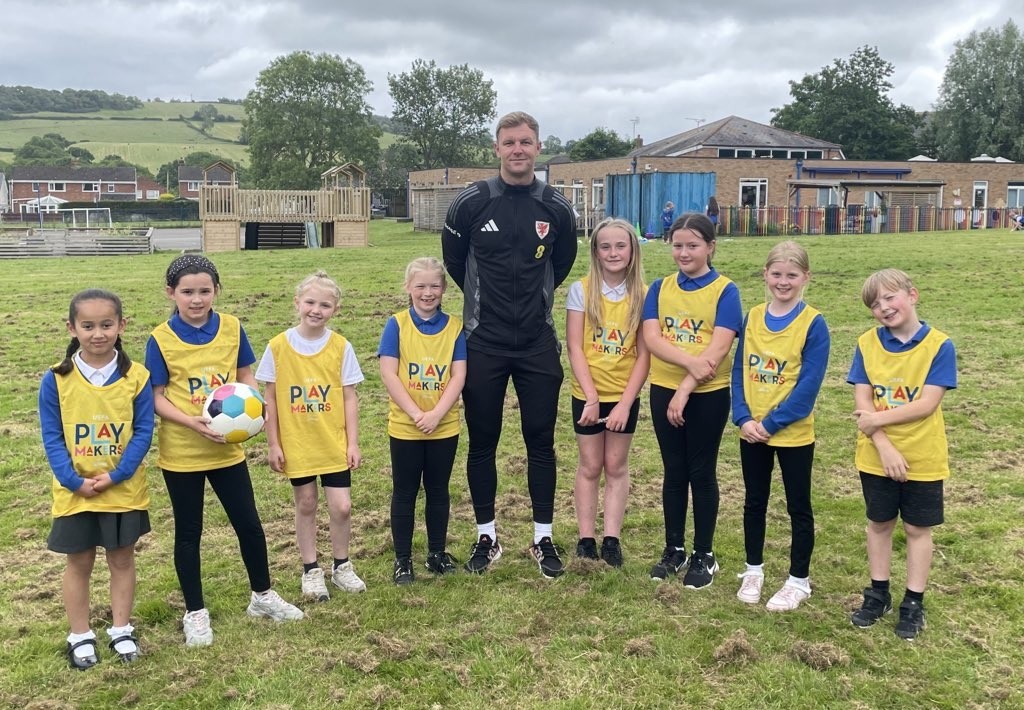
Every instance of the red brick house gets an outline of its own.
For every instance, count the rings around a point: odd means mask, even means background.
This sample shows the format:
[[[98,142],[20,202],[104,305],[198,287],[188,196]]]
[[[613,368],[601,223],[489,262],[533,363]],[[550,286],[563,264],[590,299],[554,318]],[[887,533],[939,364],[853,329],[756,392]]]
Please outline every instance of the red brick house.
[[[220,160],[205,168],[197,166],[178,165],[178,174],[179,197],[194,200],[199,200],[199,186],[204,183],[215,185],[225,185],[230,186],[236,184],[234,167]]]
[[[11,209],[15,212],[37,212],[40,208],[44,211],[56,211],[60,205],[69,202],[135,201],[138,184],[136,169],[132,167],[73,167],[27,166],[13,168],[8,179]]]
[[[158,200],[163,190],[163,186],[154,180],[147,178],[139,177],[137,181],[136,199],[140,201],[145,200]]]

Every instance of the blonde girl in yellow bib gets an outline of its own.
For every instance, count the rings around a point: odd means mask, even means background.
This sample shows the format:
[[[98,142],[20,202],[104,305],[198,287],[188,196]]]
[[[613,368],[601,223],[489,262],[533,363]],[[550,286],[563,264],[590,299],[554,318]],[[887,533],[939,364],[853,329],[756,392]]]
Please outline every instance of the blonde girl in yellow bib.
[[[63,599],[71,630],[67,640],[67,656],[72,669],[85,670],[99,662],[96,636],[90,628],[89,583],[98,547],[104,547],[109,570],[113,625],[108,629],[109,645],[123,663],[130,663],[140,655],[130,618],[136,586],[135,542],[150,530],[148,511],[149,501],[144,460],[149,449],[154,427],[153,400],[148,371],[125,354],[120,341],[126,324],[120,300],[114,293],[92,288],[72,297],[66,326],[72,338],[63,361],[44,373],[39,391],[39,411],[43,442],[52,472],[53,524],[47,543],[50,550],[68,555],[63,581]]]
[[[628,455],[639,413],[639,392],[647,378],[650,362],[648,350],[639,333],[644,297],[646,293],[638,238],[635,229],[624,219],[608,218],[597,225],[590,241],[590,265],[587,277],[571,285],[567,297],[566,341],[572,373],[572,412],[579,454],[574,493],[579,533],[576,556],[588,559],[602,559],[612,567],[622,567],[620,535],[629,489]],[[602,469],[605,475],[604,502],[604,533],[599,556],[595,534],[599,483]]]
[[[381,377],[390,397],[388,422],[393,484],[390,513],[395,560],[392,580],[399,585],[411,584],[415,577],[411,560],[416,500],[422,483],[425,494],[425,516],[428,550],[426,568],[437,575],[455,573],[456,565],[446,546],[450,507],[448,488],[461,428],[458,402],[465,382],[467,351],[461,320],[442,311],[441,303],[447,284],[443,263],[432,257],[414,259],[406,268],[404,288],[410,299],[410,307],[393,315],[384,326],[378,351]]]
[[[830,333],[821,314],[803,301],[803,293],[810,279],[809,258],[804,248],[792,240],[778,244],[769,252],[763,273],[769,300],[752,308],[744,322],[733,364],[732,379],[733,422],[740,428],[740,454],[745,488],[744,525],[746,564],[737,598],[748,604],[759,603],[764,579],[763,562],[767,509],[775,459],[779,461],[791,526],[789,577],[767,603],[769,611],[795,610],[811,593],[809,567],[815,538],[810,486],[815,443],[813,408],[826,371],[830,347]]]
[[[354,593],[365,591],[366,585],[357,575],[348,554],[351,535],[351,472],[362,464],[358,440],[358,403],[355,386],[364,379],[351,343],[327,326],[340,307],[341,292],[336,282],[321,270],[304,279],[296,289],[294,301],[299,317],[298,325],[271,339],[255,377],[266,384],[267,426],[270,468],[287,476],[293,491],[297,542],[303,565],[301,583],[303,596],[322,601],[329,599],[324,573],[318,563],[316,541],[318,497],[317,477],[323,486],[329,514],[329,531],[333,555],[331,582],[341,590]]]

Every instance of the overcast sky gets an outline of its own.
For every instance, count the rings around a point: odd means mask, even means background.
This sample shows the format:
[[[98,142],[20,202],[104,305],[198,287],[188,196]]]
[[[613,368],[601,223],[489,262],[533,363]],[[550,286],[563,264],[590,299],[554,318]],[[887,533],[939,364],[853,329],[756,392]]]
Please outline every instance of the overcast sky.
[[[308,0],[93,0],[0,0],[0,84],[105,90],[144,98],[213,99],[222,96],[242,98],[252,87],[258,73],[276,57],[299,49],[331,52],[358,61],[375,87],[368,100],[376,114],[391,115],[386,76],[407,71],[414,59],[435,60],[440,66],[467,63],[495,82],[499,114],[524,109],[539,118],[542,138],[552,134],[566,141],[604,125],[627,137],[639,133],[647,143],[731,114],[767,123],[772,109],[790,101],[788,80],[799,80],[864,45],[874,45],[894,67],[892,99],[923,111],[933,105],[953,44],[974,30],[1003,26],[1021,0],[870,0],[835,4],[804,0],[686,2],[682,0],[521,0],[517,2],[330,1]]]

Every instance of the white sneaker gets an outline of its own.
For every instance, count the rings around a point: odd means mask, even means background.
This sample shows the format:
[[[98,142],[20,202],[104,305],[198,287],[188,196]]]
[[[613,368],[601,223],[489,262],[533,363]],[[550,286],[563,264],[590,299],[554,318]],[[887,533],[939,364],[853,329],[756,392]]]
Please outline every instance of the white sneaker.
[[[324,571],[320,568],[316,567],[307,572],[303,573],[301,577],[301,588],[303,596],[320,601],[325,601],[329,600],[330,596],[328,589],[325,583]]]
[[[267,617],[275,621],[296,620],[301,619],[305,616],[301,610],[285,601],[273,589],[261,594],[252,593],[250,603],[247,608],[248,615],[254,617]]]
[[[186,646],[210,646],[213,642],[213,634],[208,610],[204,608],[199,610],[186,613],[183,618],[183,628]]]
[[[366,591],[366,586],[362,579],[358,577],[355,571],[351,559],[335,568],[332,575],[332,581],[334,585],[345,591],[355,593]]]
[[[788,611],[797,609],[802,601],[806,600],[811,594],[811,590],[798,587],[787,582],[779,591],[775,593],[767,603],[766,608],[770,611]]]
[[[756,604],[760,602],[762,594],[762,589],[764,581],[764,575],[749,571],[736,575],[743,580],[736,596],[739,600],[748,604]]]

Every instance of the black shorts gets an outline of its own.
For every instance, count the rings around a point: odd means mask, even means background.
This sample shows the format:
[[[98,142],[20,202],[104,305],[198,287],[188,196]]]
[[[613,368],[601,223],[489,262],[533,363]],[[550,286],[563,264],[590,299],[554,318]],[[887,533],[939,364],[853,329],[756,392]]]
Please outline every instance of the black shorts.
[[[888,477],[860,472],[863,493],[865,501],[867,518],[874,522],[883,523],[894,519],[899,515],[905,523],[920,527],[931,527],[944,523],[944,481],[914,481],[898,482]]]
[[[54,518],[47,542],[47,549],[58,553],[71,554],[102,547],[108,550],[135,544],[141,536],[150,532],[151,528],[147,510],[133,510],[124,512],[83,512],[68,516]]]
[[[351,470],[345,470],[343,471],[319,475],[322,487],[327,488],[351,488]],[[317,475],[310,476],[295,478],[289,478],[290,484],[294,487],[300,487],[316,481]]]
[[[604,422],[582,427],[578,422],[583,412],[585,402],[572,396],[571,404],[573,423],[575,433],[583,435],[595,435],[607,430]],[[624,430],[616,433],[631,434],[635,433],[640,405],[639,397],[633,403]],[[599,418],[606,418],[619,402],[599,402]]]

